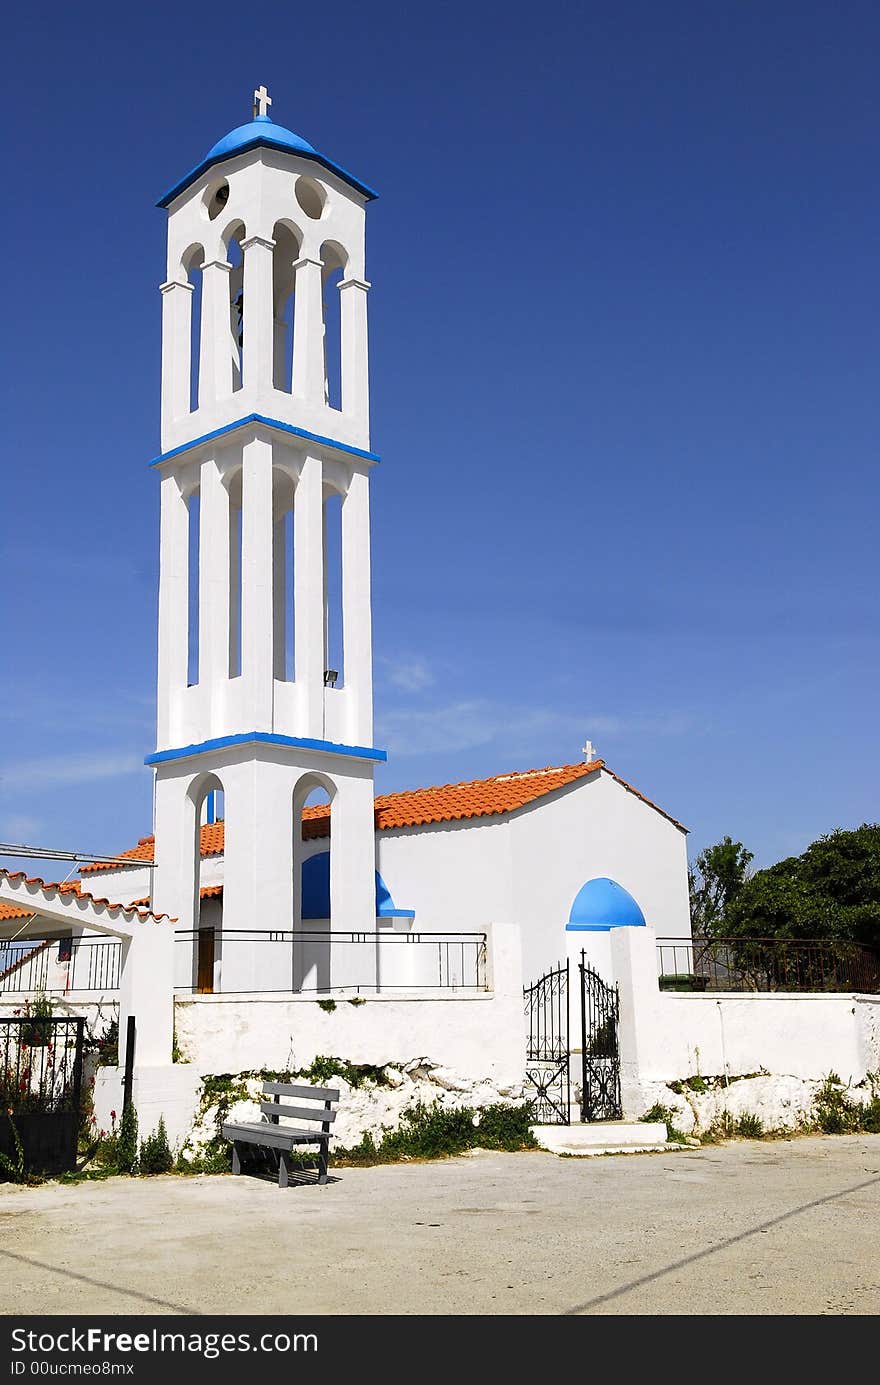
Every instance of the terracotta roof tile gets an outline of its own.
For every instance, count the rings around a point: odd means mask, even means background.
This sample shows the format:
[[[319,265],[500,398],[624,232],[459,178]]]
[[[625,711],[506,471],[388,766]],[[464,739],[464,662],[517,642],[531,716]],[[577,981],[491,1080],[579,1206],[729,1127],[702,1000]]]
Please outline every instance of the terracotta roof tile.
[[[378,795],[375,800],[375,821],[377,830],[383,831],[446,822],[501,815],[526,806],[544,796],[601,771],[607,773],[619,784],[683,831],[688,829],[606,767],[602,759],[568,765],[513,772],[487,778]],[[303,837],[306,841],[329,836],[330,808],[328,804],[306,806],[303,812]],[[201,826],[200,847],[202,857],[222,854],[224,847],[224,822]],[[132,860],[152,860],[154,837],[141,838],[137,847],[121,854]],[[83,866],[82,874],[114,868],[113,863]]]
[[[126,914],[137,914],[142,921],[149,919],[155,921],[166,919],[173,921],[168,914],[154,914],[148,909],[129,904],[116,903],[82,890],[79,881],[72,881],[61,884],[46,882],[38,877],[27,877],[25,872],[12,872],[0,866],[0,880],[23,881],[27,884],[38,886],[43,893],[55,895],[72,893],[101,909],[114,911],[118,910]],[[28,900],[26,904],[19,906],[5,900],[1,904],[7,909],[16,909],[15,914],[3,913],[2,918],[27,917],[40,910]]]

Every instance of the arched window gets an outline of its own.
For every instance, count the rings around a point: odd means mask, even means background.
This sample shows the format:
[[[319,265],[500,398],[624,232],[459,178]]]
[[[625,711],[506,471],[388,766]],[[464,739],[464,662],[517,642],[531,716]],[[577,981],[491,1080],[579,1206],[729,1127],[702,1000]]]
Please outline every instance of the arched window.
[[[274,677],[280,681],[295,681],[294,550],[294,507],[295,491],[293,479],[283,470],[276,467],[273,471],[273,661]]]
[[[191,300],[189,362],[189,411],[193,412],[198,409],[199,393],[200,350],[202,303],[202,267],[205,257],[204,248],[200,245],[194,245],[187,251],[182,260],[182,268],[187,280],[193,287]]]
[[[325,242],[319,255],[323,263],[322,286],[324,337],[324,386],[325,402],[329,407],[338,410],[342,407],[341,356],[341,326],[339,284],[344,277],[347,254],[337,242]]]
[[[199,622],[200,600],[200,490],[197,485],[187,498],[188,528],[187,563],[188,578],[187,591],[188,608],[187,613],[187,685],[192,686],[199,682]]]
[[[230,351],[232,359],[232,388],[234,394],[243,387],[243,357],[244,311],[243,305],[244,267],[241,243],[245,236],[245,228],[241,222],[237,222],[225,233],[226,260],[232,267],[229,273],[229,309]]]
[[[228,496],[229,534],[229,659],[228,676],[233,679],[242,673],[241,659],[242,603],[242,474],[240,469],[225,480]]]
[[[295,278],[293,266],[300,256],[301,238],[298,231],[289,222],[277,222],[273,230],[274,249],[273,254],[274,351],[273,360],[273,382],[275,388],[290,393],[292,384]]]
[[[292,986],[294,990],[327,990],[330,985],[331,950],[327,934],[332,925],[330,858],[332,813],[336,787],[322,776],[307,774],[298,781],[293,796],[293,858],[294,928],[300,939],[294,946]]]
[[[342,582],[342,497],[338,491],[325,486],[323,514],[324,610],[324,665],[326,686],[340,688],[344,685],[344,644]]]
[[[225,796],[222,782],[215,774],[201,775],[190,785],[189,796],[194,808],[194,827],[192,879],[193,899],[193,931],[191,940],[186,936],[179,938],[177,946],[186,951],[186,941],[191,941],[190,968],[192,989],[201,993],[209,993],[220,989],[220,971],[222,947],[222,892],[208,887],[202,888],[201,875],[202,858],[216,853],[218,831],[225,818]]]

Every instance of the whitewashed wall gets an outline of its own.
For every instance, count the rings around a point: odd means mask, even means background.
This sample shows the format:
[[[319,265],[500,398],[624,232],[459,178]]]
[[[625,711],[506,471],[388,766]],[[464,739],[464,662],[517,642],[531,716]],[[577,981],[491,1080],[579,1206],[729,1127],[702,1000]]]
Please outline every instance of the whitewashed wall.
[[[628,1114],[641,1115],[643,1084],[699,1074],[703,1076],[736,1076],[763,1070],[771,1074],[820,1079],[833,1070],[845,1081],[857,1082],[880,1067],[880,996],[850,994],[778,993],[703,994],[660,992],[657,980],[656,939],[651,929],[625,928],[612,931],[612,960],[621,995],[620,1042],[624,1107]]]
[[[204,1071],[233,1072],[247,1069],[308,1067],[318,1055],[339,1057],[353,1062],[379,1065],[426,1057],[473,1079],[486,1078],[501,1086],[521,1082],[524,1070],[525,1040],[518,930],[508,925],[497,925],[490,933],[491,991],[467,994],[367,996],[361,1005],[336,997],[336,1008],[328,1013],[313,997],[267,995],[237,996],[211,995],[177,996],[175,1008],[177,1041],[185,1056]]]

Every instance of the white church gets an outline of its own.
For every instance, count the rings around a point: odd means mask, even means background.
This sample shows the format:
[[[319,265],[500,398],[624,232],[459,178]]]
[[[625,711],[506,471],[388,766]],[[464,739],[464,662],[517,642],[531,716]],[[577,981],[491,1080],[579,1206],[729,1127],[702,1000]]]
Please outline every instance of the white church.
[[[0,938],[39,939],[52,977],[72,964],[64,940],[111,939],[120,951],[116,992],[121,1019],[137,1014],[139,1066],[168,1072],[175,1023],[204,1063],[271,1065],[286,1056],[297,1034],[329,1022],[316,997],[359,997],[334,1036],[365,1062],[391,1044],[514,1075],[524,1065],[522,987],[582,948],[600,973],[610,976],[615,928],[681,938],[690,935],[685,828],[608,768],[588,744],[581,759],[558,767],[505,767],[489,778],[375,796],[373,768],[387,757],[373,738],[369,490],[373,465],[369,421],[366,217],[373,190],[269,115],[270,96],[257,90],[252,120],[226,134],[163,198],[168,231],[162,302],[161,451],[152,464],[161,490],[156,748],[145,760],[155,777],[153,833],[118,857],[83,865],[80,880],[58,887],[8,871],[0,872]],[[318,1031],[297,1050],[332,1051]],[[64,992],[89,999],[80,974]]]

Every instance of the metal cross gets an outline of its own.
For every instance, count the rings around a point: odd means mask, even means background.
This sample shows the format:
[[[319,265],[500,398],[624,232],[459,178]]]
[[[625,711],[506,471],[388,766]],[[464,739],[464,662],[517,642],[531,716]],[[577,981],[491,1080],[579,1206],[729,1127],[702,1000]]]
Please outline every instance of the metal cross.
[[[272,105],[272,101],[264,84],[258,88],[253,91],[254,100],[253,113],[255,119],[258,115],[263,116],[268,116],[268,107]]]

